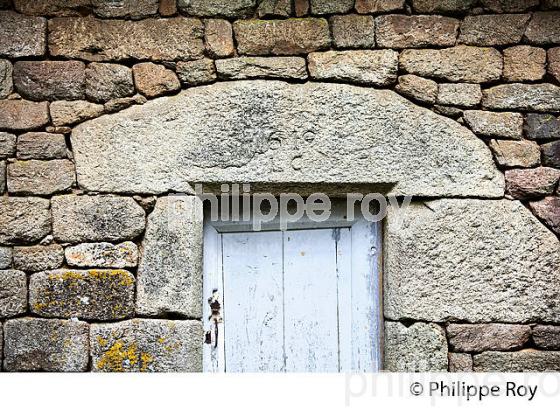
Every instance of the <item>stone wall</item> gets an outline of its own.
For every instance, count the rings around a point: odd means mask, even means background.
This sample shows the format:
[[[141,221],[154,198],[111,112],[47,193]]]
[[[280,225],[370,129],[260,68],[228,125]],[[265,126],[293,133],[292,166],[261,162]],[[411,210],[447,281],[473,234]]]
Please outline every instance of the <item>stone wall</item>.
[[[556,0],[140,0],[0,0],[0,337],[2,371],[200,371],[202,367],[202,229],[193,197],[167,199],[168,192],[191,192],[192,182],[240,181],[274,183],[373,183],[391,187],[386,192],[416,197],[404,214],[391,213],[385,225],[384,248],[385,369],[396,371],[489,371],[560,370],[560,59],[560,3]],[[233,121],[242,129],[271,125],[272,133],[257,141],[231,131]],[[314,127],[294,138],[306,120]],[[285,126],[289,135],[278,139],[275,133]]]

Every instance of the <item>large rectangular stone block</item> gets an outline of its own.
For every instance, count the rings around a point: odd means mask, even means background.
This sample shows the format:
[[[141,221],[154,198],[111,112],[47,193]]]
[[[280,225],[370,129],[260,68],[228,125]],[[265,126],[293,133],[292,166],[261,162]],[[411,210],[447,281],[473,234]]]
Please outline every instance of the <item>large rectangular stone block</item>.
[[[26,311],[27,303],[27,280],[26,275],[24,272],[16,270],[0,270],[0,318],[6,318],[22,314]]]
[[[0,244],[5,244],[10,245],[20,243],[28,243],[37,241],[44,238],[51,231],[51,219],[50,204],[49,200],[36,198],[10,197],[2,197],[0,200]]]
[[[56,18],[49,21],[49,50],[52,56],[78,58],[91,61],[101,61],[135,59],[144,60],[187,60],[202,57],[204,48],[203,39],[203,25],[199,20],[179,17],[168,19],[149,19],[138,21],[114,20],[101,20],[90,18]]]
[[[560,322],[560,306],[557,302],[560,273],[560,243],[557,237],[550,231],[518,201],[500,200],[487,201],[472,199],[443,199],[421,203],[413,203],[402,211],[390,208],[388,215],[385,254],[385,316],[393,320],[410,319],[438,322],[452,321],[524,323],[533,322]]]
[[[462,12],[467,12],[479,1],[475,0],[412,0],[412,6],[415,12],[420,13],[426,14],[439,13]]]
[[[131,197],[105,196],[87,196],[65,195],[52,198],[53,226],[53,236],[62,242],[68,242],[73,243],[93,241],[117,241],[134,239],[143,232],[145,225],[145,212]]]
[[[113,0],[90,0],[92,4],[94,12],[97,16],[104,18],[126,18],[139,19],[149,17],[157,14],[158,10],[159,0],[121,0],[117,1]]]
[[[477,135],[491,137],[511,139],[521,139],[523,135],[523,126],[524,122],[523,115],[519,113],[498,112],[494,112],[475,110],[470,111],[465,111],[463,115],[466,123]]]
[[[376,41],[378,46],[382,48],[395,48],[393,49],[428,47],[433,46],[447,47],[455,45],[460,22],[456,19],[450,17],[425,15],[415,16],[393,15],[388,15],[375,18],[376,32]]]
[[[17,139],[17,155],[18,159],[26,160],[33,159],[39,160],[52,159],[62,159],[67,157],[67,148],[64,134],[55,134],[43,132],[31,132],[20,135]]]
[[[514,84],[506,84],[495,86],[484,91],[482,105],[487,109],[510,110],[516,110],[542,112],[560,112],[560,87],[550,83],[538,84],[523,84],[518,83]]]
[[[14,6],[17,11],[24,14],[40,16],[55,16],[59,17],[78,16],[93,12],[98,16],[105,18],[118,18],[116,17],[137,19],[146,17],[157,14],[158,8],[158,0],[57,0],[14,0]]]
[[[382,13],[404,9],[405,5],[405,0],[356,0],[355,3],[356,12],[365,14],[376,13]]]
[[[47,24],[46,19],[39,17],[30,17],[18,14],[11,11],[0,11],[0,57],[17,58],[35,56],[43,56],[46,50],[46,30]]]
[[[233,29],[231,24],[229,21],[222,19],[207,19],[205,22],[205,42],[207,50],[211,57],[229,57],[233,55],[235,51],[235,45],[233,39]]]
[[[398,53],[392,50],[350,50],[348,51],[336,51],[318,52],[310,53],[308,57],[309,70],[311,78],[319,80],[326,80],[347,81],[357,83],[381,86],[386,86],[396,82],[398,67]]]
[[[92,4],[92,0],[35,0],[31,1],[27,0],[13,0],[14,8],[20,13],[39,16],[79,16],[81,11],[87,10]]]
[[[22,318],[7,321],[4,327],[5,347],[4,366],[7,371],[15,371],[79,372],[87,370],[89,355],[89,325],[84,322],[72,320],[49,320],[33,318]]]
[[[154,210],[148,219],[147,229],[142,246],[142,253],[138,270],[137,309],[138,314],[155,316],[169,313],[183,315],[190,318],[200,318],[202,314],[202,241],[202,205],[199,199],[193,196],[170,196],[159,199]]]
[[[131,317],[134,312],[134,298],[135,278],[130,272],[123,270],[103,270],[99,269],[83,270],[71,270],[62,269],[42,272],[31,275],[29,286],[29,301],[32,313],[44,317],[60,317],[69,318],[76,317],[88,320],[115,320]]]
[[[63,265],[64,257],[64,251],[61,245],[55,244],[44,246],[40,245],[27,247],[15,247],[13,253],[14,265],[16,269],[22,270],[28,272],[35,272],[56,269]]]
[[[211,17],[221,16],[234,18],[235,17],[248,17],[253,11],[257,4],[257,0],[178,0],[177,5],[178,9],[186,14],[194,16]]]
[[[92,324],[90,340],[91,345],[92,367],[93,372],[202,372],[202,355],[203,335],[202,326],[199,321],[180,321],[135,319],[130,321],[108,324]]]
[[[474,356],[474,371],[479,372],[547,372],[551,371],[556,372],[560,371],[560,352],[553,352],[539,351],[527,349],[517,352],[485,352]]]
[[[492,12],[497,13],[515,13],[524,12],[536,7],[542,2],[539,0],[482,0],[480,5]],[[547,2],[554,2],[559,0],[544,0],[543,8],[547,9]],[[461,3],[464,1],[462,0],[450,0],[453,1],[457,1]],[[438,0],[428,0],[431,1],[440,1]],[[478,3],[476,0],[474,3]],[[472,3],[471,0],[468,1]]]
[[[560,11],[552,11],[550,12],[535,12],[526,29],[525,36],[529,43],[541,45],[553,44],[557,45],[560,44],[560,24],[557,23],[560,19]]]
[[[50,112],[52,123],[55,127],[70,126],[83,121],[102,115],[104,112],[104,106],[100,104],[97,104],[86,101],[53,101],[50,105]]]
[[[406,50],[401,53],[399,61],[401,69],[409,73],[424,76],[443,79],[453,82],[458,82],[481,83],[500,80],[502,74],[503,62],[501,54],[498,50],[491,48],[482,48],[466,46],[459,46],[438,50]]]
[[[336,48],[374,48],[375,44],[375,24],[373,16],[365,15],[352,14],[348,15],[338,15],[332,16],[329,20],[331,28],[334,44]]]
[[[48,161],[30,160],[28,161],[17,161],[9,164],[7,173],[8,179],[8,191],[12,193],[36,195],[48,195],[69,190],[76,181],[74,165],[70,160],[54,160]]]
[[[305,19],[270,20],[240,20],[235,22],[233,26],[239,54],[256,55],[297,55],[327,48],[330,44],[330,34],[327,20],[319,18],[307,18]]]
[[[481,352],[491,350],[505,351],[519,349],[529,341],[531,334],[531,327],[527,325],[491,324],[450,324],[447,328],[447,333],[449,340],[449,344],[454,351],[461,352]]]
[[[0,124],[2,124],[2,128],[10,130],[23,131],[37,129],[49,123],[49,110],[47,102],[34,102],[23,100],[0,100]]]
[[[306,60],[301,57],[239,57],[237,58],[215,60],[217,74],[220,79],[240,79],[271,78],[298,79],[302,80],[307,78],[307,73]]]
[[[138,247],[132,242],[125,242],[120,244],[114,245],[110,243],[103,242],[99,243],[86,243],[65,248],[66,261],[70,266],[85,267],[120,268],[136,267],[138,259]]]
[[[14,86],[18,93],[25,98],[36,101],[49,100],[70,100],[83,99],[85,96],[85,64],[80,61],[19,61],[14,64]]]
[[[354,0],[310,0],[310,6],[312,14],[343,14],[349,12],[353,8],[354,4]]]
[[[496,15],[490,15],[468,16],[464,19],[461,25],[461,33],[458,40],[459,43],[480,46],[501,46],[515,44],[520,42],[525,31],[527,24],[531,17],[531,14],[500,14]]]

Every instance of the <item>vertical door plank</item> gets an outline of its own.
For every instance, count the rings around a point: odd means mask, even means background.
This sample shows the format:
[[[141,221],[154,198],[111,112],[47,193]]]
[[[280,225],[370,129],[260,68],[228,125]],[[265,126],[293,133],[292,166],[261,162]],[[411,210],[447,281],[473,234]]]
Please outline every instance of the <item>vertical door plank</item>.
[[[352,268],[352,253],[351,230],[348,228],[342,228],[337,230],[336,256],[337,272],[338,330],[339,336],[339,372],[350,372],[353,370],[352,365]]]
[[[226,370],[237,372],[279,372],[284,370],[282,287],[282,232],[277,232],[223,233],[223,258],[225,325],[225,333],[226,343],[225,348]]]
[[[364,219],[360,219],[352,227],[352,319],[352,372],[372,372],[380,370],[381,354],[379,344],[381,332],[381,305],[379,287],[380,239],[379,224],[369,222]]]
[[[203,356],[203,361],[204,371],[209,372],[225,372],[224,344],[224,326],[223,321],[216,322],[212,317],[209,300],[215,297],[222,308],[223,315],[223,291],[222,258],[221,244],[222,236],[211,225],[206,224],[204,228],[204,252],[203,305],[203,320],[205,332],[208,332],[209,338],[208,343],[204,343]]]
[[[337,294],[336,259],[335,240],[332,229],[317,229],[315,230],[289,231],[284,234],[284,289],[286,370],[290,372],[338,372],[338,359]]]

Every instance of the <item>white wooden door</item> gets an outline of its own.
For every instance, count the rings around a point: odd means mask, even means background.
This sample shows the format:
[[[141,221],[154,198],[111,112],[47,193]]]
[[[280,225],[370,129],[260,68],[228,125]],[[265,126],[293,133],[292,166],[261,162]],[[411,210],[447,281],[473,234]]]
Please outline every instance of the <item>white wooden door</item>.
[[[275,230],[256,232],[245,230],[237,231],[231,226],[221,231],[211,224],[205,224],[205,323],[207,334],[204,363],[206,371],[250,372],[368,372],[380,370],[380,304],[378,267],[379,263],[379,226],[359,219],[356,223],[331,228],[316,226],[285,231]]]

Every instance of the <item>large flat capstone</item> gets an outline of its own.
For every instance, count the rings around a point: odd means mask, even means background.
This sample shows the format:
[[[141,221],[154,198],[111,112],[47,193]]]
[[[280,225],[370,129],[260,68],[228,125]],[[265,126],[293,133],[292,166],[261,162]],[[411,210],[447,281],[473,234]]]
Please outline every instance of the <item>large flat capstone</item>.
[[[221,83],[189,89],[176,96],[162,98],[84,123],[75,128],[72,135],[79,185],[87,190],[103,192],[137,193],[188,192],[193,182],[234,182],[286,184],[303,183],[388,184],[390,193],[403,195],[500,197],[504,191],[503,177],[496,169],[489,150],[474,134],[456,122],[413,104],[392,91],[326,83],[287,84],[282,81],[249,81]]]
[[[385,317],[394,320],[410,319],[437,322],[453,321],[522,323],[531,322],[560,322],[560,307],[558,303],[558,284],[560,280],[560,242],[520,201],[463,199],[444,199],[412,204],[401,212],[391,209],[388,216],[385,255]]]

